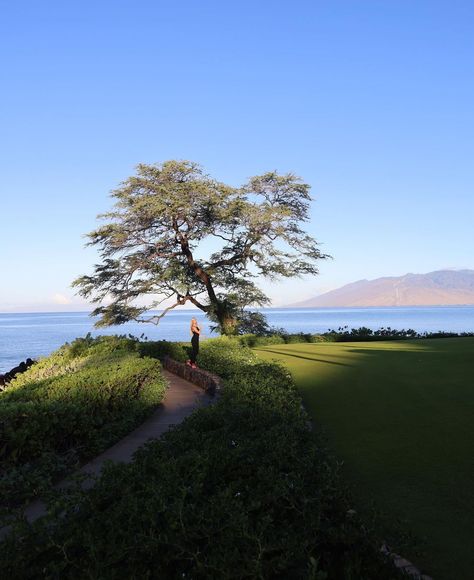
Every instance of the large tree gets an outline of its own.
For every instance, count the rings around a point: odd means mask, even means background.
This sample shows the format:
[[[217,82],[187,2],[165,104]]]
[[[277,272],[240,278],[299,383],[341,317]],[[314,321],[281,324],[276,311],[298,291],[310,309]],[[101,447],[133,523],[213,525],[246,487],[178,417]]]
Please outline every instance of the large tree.
[[[235,188],[217,181],[206,175],[198,164],[187,161],[168,161],[162,164],[138,165],[136,174],[125,181],[112,194],[116,201],[112,211],[101,216],[107,223],[88,235],[90,245],[98,247],[102,262],[95,265],[93,274],[80,277],[72,283],[79,288],[79,293],[99,305],[92,314],[100,316],[97,326],[119,324],[132,320],[157,323],[171,309],[190,302],[207,314],[224,334],[235,334],[248,316],[246,307],[268,305],[269,299],[255,284],[256,278],[277,279],[317,273],[317,260],[327,257],[320,252],[314,239],[302,230],[302,224],[307,221],[310,198],[308,185],[292,174],[280,175],[273,171],[252,178],[243,187]],[[149,300],[145,307],[140,305],[147,296]],[[148,312],[162,309],[158,315]]]

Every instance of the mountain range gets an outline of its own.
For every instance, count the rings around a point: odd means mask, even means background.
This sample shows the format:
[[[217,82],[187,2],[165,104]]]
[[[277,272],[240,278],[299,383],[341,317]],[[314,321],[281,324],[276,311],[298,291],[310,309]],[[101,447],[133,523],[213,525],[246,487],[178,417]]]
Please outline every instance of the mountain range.
[[[291,305],[293,307],[330,307],[401,306],[454,305],[469,305],[474,304],[474,270],[443,270],[422,274],[414,274],[410,273],[399,277],[384,277],[371,280],[360,280],[323,294]]]

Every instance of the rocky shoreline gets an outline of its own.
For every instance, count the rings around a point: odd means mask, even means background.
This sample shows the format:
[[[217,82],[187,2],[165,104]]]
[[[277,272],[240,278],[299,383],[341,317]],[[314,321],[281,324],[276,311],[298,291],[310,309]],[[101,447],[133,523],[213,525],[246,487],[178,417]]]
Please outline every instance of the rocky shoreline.
[[[32,360],[31,358],[27,358],[26,361],[21,362],[20,364],[4,374],[0,374],[0,391],[4,390],[8,385],[15,377],[15,376],[24,372],[30,368],[36,361]]]

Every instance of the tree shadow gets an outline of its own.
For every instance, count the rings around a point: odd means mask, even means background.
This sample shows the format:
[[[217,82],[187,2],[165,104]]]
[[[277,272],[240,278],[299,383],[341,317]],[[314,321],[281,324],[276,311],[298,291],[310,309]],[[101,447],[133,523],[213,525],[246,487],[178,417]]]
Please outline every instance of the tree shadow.
[[[456,561],[461,573],[469,568],[468,555],[472,553],[472,537],[468,532],[472,519],[470,453],[469,443],[472,439],[472,421],[469,413],[473,400],[470,378],[473,372],[474,338],[414,339],[399,341],[374,341],[330,344],[343,358],[335,362],[326,360],[326,348],[295,345],[297,349],[277,348],[270,350],[292,369],[299,366],[298,359],[314,360],[314,369],[306,363],[294,375],[307,409],[318,429],[325,433],[330,447],[343,463],[342,469],[348,485],[354,495],[356,506],[362,511],[372,504],[384,517],[383,530],[390,541],[399,542],[398,522],[405,529],[410,540],[406,556],[415,558],[418,547],[412,545],[418,541],[433,562],[433,571],[449,570],[450,562]],[[437,555],[440,539],[445,535],[446,551]],[[328,362],[337,367],[321,364]]]
[[[253,350],[257,351],[259,350],[263,352],[268,352],[279,355],[288,356],[294,358],[298,358],[311,361],[312,362],[320,362],[340,366],[354,366],[347,363],[332,361],[324,359],[306,356],[299,354],[295,354],[295,352],[302,352],[300,351],[280,351],[276,350],[262,349],[254,348]]]

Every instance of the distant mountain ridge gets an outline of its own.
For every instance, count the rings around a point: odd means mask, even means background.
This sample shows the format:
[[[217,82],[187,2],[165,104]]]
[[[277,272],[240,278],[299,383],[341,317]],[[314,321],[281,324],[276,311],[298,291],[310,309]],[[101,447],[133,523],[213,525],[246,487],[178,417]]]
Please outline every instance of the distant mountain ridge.
[[[346,285],[340,288],[312,298],[290,305],[294,307],[327,307],[402,306],[457,305],[469,305],[474,304],[474,270],[444,270],[436,271],[425,274],[408,274],[398,277],[384,277],[372,280],[360,280]]]

